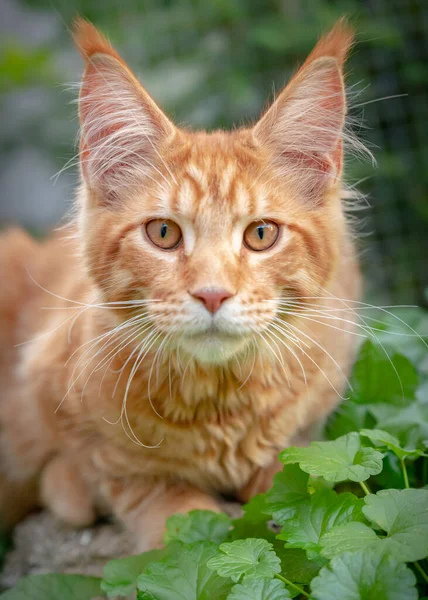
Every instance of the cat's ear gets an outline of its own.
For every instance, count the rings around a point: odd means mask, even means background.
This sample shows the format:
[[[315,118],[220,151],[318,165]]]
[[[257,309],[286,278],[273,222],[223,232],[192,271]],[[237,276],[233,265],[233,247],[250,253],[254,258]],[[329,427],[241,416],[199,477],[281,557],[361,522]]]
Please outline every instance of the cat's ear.
[[[343,130],[346,112],[346,100],[343,76],[343,66],[353,39],[353,32],[340,20],[331,31],[320,40],[305,62],[254,128],[254,135],[259,142],[270,147],[284,173],[288,172],[295,178],[306,193],[311,194],[315,193],[329,181],[337,181],[341,173],[343,156]]]
[[[138,178],[147,174],[152,164],[157,159],[159,145],[168,138],[174,135],[175,127],[140,84],[127,66],[104,36],[91,23],[79,18],[74,26],[74,40],[85,62],[86,68],[83,76],[79,100],[79,112],[81,128],[80,149],[82,174],[87,184],[92,188],[99,190],[106,201],[113,200],[121,189],[133,184]]]

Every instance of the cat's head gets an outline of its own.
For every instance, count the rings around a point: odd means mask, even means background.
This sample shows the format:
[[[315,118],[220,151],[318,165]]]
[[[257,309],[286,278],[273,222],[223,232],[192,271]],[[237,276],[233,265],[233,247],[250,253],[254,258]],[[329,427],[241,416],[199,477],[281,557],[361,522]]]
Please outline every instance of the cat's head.
[[[258,337],[274,331],[282,298],[299,299],[316,296],[334,275],[345,229],[341,198],[341,179],[346,106],[342,68],[353,37],[349,29],[341,22],[319,43],[273,104],[253,127],[229,132],[191,132],[177,128],[158,107],[106,39],[89,23],[79,20],[74,38],[86,62],[80,96],[82,193],[80,218],[84,252],[90,273],[99,287],[104,301],[116,302],[141,301],[148,325],[172,346],[177,345],[203,363],[224,363]]]

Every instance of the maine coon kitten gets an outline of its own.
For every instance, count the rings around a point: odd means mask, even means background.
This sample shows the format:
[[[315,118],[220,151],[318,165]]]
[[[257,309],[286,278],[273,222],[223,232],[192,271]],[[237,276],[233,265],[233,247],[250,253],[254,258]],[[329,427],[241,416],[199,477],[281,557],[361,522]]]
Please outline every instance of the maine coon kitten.
[[[78,223],[39,244],[17,230],[0,237],[2,284],[0,303],[1,449],[0,502],[4,523],[20,517],[34,503],[41,502],[62,519],[79,527],[91,523],[101,509],[117,514],[138,537],[141,549],[160,545],[164,521],[171,514],[197,508],[219,510],[218,493],[233,493],[244,500],[268,486],[277,467],[276,454],[287,444],[306,441],[314,425],[323,421],[340,398],[353,355],[354,314],[347,303],[359,298],[360,278],[351,235],[343,212],[341,182],[346,105],[342,69],[353,35],[342,22],[320,41],[306,61],[255,126],[232,131],[192,132],[176,128],[157,106],[105,38],[89,23],[79,20],[74,37],[86,64],[80,95],[80,159],[82,180],[78,195]]]

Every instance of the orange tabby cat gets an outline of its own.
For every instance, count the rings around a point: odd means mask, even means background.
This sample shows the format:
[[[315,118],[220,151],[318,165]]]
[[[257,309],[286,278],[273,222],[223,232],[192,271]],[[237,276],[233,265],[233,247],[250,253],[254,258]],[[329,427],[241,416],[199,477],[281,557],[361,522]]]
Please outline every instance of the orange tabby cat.
[[[41,244],[17,230],[0,237],[0,261],[3,287],[0,298],[1,453],[0,510],[5,522],[19,518],[34,503],[41,502],[62,519],[79,527],[91,523],[100,510],[116,513],[136,535],[142,549],[160,545],[166,517],[195,508],[219,510],[218,493],[234,493],[243,500],[266,488],[277,468],[276,455],[286,444],[303,442],[338,402],[353,355],[353,314],[343,299],[359,299],[360,278],[351,235],[344,215],[341,176],[346,106],[342,68],[353,35],[342,22],[320,41],[304,64],[254,127],[226,132],[196,133],[176,128],[157,106],[105,38],[89,23],[79,20],[74,37],[86,64],[80,96],[82,182],[78,194],[78,222]],[[317,321],[315,309],[331,318]]]

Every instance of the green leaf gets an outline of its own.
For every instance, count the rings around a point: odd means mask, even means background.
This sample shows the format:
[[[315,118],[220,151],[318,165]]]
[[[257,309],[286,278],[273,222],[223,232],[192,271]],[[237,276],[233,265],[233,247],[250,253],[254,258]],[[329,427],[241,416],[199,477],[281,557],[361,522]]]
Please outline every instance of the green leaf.
[[[336,439],[351,432],[357,432],[364,428],[370,427],[375,424],[375,419],[371,416],[368,406],[356,404],[348,399],[340,405],[335,412],[329,417],[326,429],[328,439]]]
[[[305,551],[299,548],[293,548],[284,547],[276,549],[276,552],[281,561],[281,574],[290,581],[294,583],[304,584],[308,584],[319,571],[326,563],[326,559],[319,556],[312,559],[308,558]]]
[[[388,489],[392,488],[399,489],[403,489],[404,485],[405,485],[403,471],[398,457],[393,452],[387,452],[383,460],[383,468],[381,473],[375,476],[376,487]],[[407,464],[408,476],[414,475],[414,463]]]
[[[22,578],[14,588],[0,595],[1,600],[78,600],[91,600],[102,595],[99,578],[79,575],[51,574],[42,574]]]
[[[139,591],[138,598],[142,600],[210,600],[214,598],[221,600],[225,600],[233,584],[228,580],[221,577],[207,566],[208,561],[218,553],[218,548],[213,542],[197,542],[186,546],[179,543],[174,545],[175,551],[160,562],[150,564],[138,578],[137,587]]]
[[[166,530],[164,536],[164,543],[167,544],[173,541],[180,541],[184,543],[192,543],[198,541],[211,541],[219,544],[225,540],[228,534],[232,521],[226,514],[203,510],[194,510],[186,514],[175,514],[168,519],[166,525]]]
[[[103,570],[103,579],[101,583],[101,589],[110,597],[122,596],[126,597],[132,594],[136,590],[137,580],[138,576],[142,573],[148,564],[159,560],[166,556],[167,550],[164,549],[160,550],[155,550],[138,555],[128,557],[109,561],[105,566]]]
[[[333,558],[328,566],[322,568],[319,575],[312,580],[311,587],[311,599],[316,600],[417,600],[418,596],[415,585],[416,579],[412,571],[404,564],[399,562],[386,552],[380,553],[372,549],[355,552],[348,552]]]
[[[403,448],[397,438],[387,432],[380,429],[374,429],[372,430],[364,429],[360,431],[360,435],[369,438],[376,446],[385,448],[395,453],[400,460],[407,458],[417,458],[424,453],[420,450],[407,448]]]
[[[428,489],[405,489],[403,490],[382,490],[375,495],[371,494],[365,497],[364,501],[366,505],[363,509],[365,516],[382,529],[389,535],[382,541],[398,561],[411,562],[423,559],[428,555]]]
[[[263,539],[249,538],[243,540],[237,540],[233,542],[221,544],[219,553],[209,561],[208,566],[223,577],[230,577],[234,582],[238,582],[242,576],[249,578],[272,578],[274,574],[280,572],[280,560],[272,549],[273,545]]]
[[[287,541],[287,547],[294,548],[301,548],[309,552],[309,559],[313,553],[320,553],[321,549],[320,540],[323,535],[330,531],[333,527],[363,518],[361,510],[363,501],[352,494],[346,493],[338,495],[332,490],[322,490],[315,493],[307,500],[301,503],[295,516],[285,523],[278,538]]]
[[[232,541],[238,539],[244,539],[251,535],[251,537],[264,538],[271,542],[275,541],[275,533],[269,529],[267,524],[270,512],[270,510],[266,502],[266,498],[265,494],[259,494],[252,498],[249,503],[243,506],[244,516],[232,521],[233,529],[229,534],[228,541]]]
[[[290,594],[281,581],[264,579],[259,580],[245,579],[242,584],[237,584],[232,588],[231,592],[227,598],[227,600],[285,600],[290,598]]]
[[[322,548],[321,554],[328,558],[332,558],[337,555],[347,552],[351,552],[366,549],[381,542],[374,531],[364,523],[360,522],[350,522],[343,525],[336,526],[322,536],[320,540],[320,544]]]
[[[279,458],[285,464],[299,463],[301,469],[309,474],[323,476],[327,481],[337,482],[349,480],[357,482],[365,481],[371,476],[381,472],[383,454],[371,448],[361,446],[361,442],[359,434],[352,432],[333,441],[319,442],[312,442],[309,447],[291,447],[281,452]]]
[[[309,498],[308,487],[309,476],[297,465],[294,464],[284,465],[283,471],[276,474],[274,480],[272,488],[266,494],[266,504],[270,514],[272,515],[274,521],[280,525],[295,514],[300,502]]]
[[[428,438],[428,403],[421,400],[417,400],[410,405],[404,408],[384,404],[374,405],[370,407],[370,411],[377,420],[377,427],[386,431],[398,437],[402,445],[408,447],[415,448],[422,445],[423,441]]]
[[[353,402],[361,404],[373,404],[386,402],[400,406],[408,405],[414,398],[419,379],[416,369],[410,361],[403,355],[396,353],[388,356],[386,348],[367,340],[362,347],[351,378],[352,391],[350,393],[350,397]]]
[[[332,482],[330,482],[323,478],[323,477],[311,475],[309,478],[308,487],[309,493],[311,494],[318,491],[325,489],[333,489],[336,485]]]

